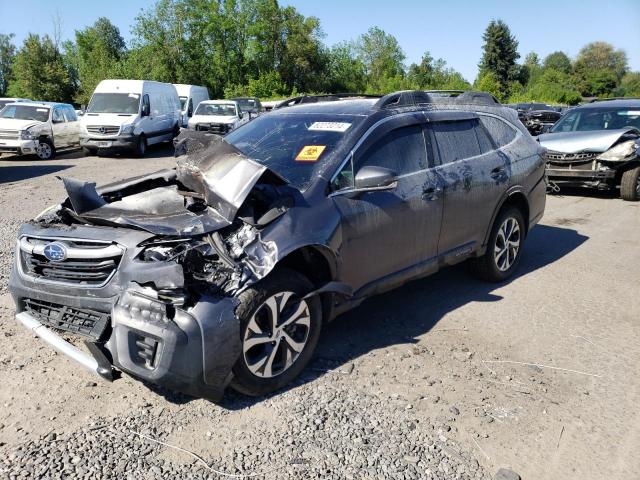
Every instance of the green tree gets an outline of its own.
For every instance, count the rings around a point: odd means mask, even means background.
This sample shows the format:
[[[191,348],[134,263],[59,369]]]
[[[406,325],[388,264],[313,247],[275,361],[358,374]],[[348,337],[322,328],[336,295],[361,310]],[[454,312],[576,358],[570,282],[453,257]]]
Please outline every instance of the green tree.
[[[556,51],[546,56],[543,63],[543,67],[546,71],[548,69],[552,69],[569,75],[572,71],[572,64],[570,59],[564,52],[560,51]]]
[[[392,35],[388,34],[378,27],[372,27],[357,40],[355,47],[358,57],[365,67],[369,90],[378,93],[386,92],[390,87],[394,87],[399,84],[404,75],[404,61],[406,57],[396,38]]]
[[[486,71],[485,73],[478,77],[476,81],[474,86],[476,90],[493,94],[498,100],[503,101],[505,97],[502,90],[502,86],[496,74],[490,71]]]
[[[118,70],[118,64],[122,59],[125,53],[125,43],[117,27],[112,24],[107,18],[101,17],[92,26],[82,30],[76,31],[76,37],[75,50],[68,44],[66,50],[69,57],[74,59],[73,64],[77,70],[79,87],[75,99],[78,104],[87,104],[97,84],[104,79],[113,77]]]
[[[246,90],[248,95],[250,96],[262,98],[278,98],[286,95],[291,91],[281,79],[279,74],[274,71],[262,75],[256,79],[250,79]]]
[[[576,59],[574,66],[574,73],[576,80],[578,86],[583,95],[587,96],[611,94],[628,69],[626,53],[622,50],[616,50],[612,45],[605,42],[594,42],[587,45],[581,49]]]
[[[526,88],[522,87],[513,89],[512,94],[509,100],[512,102],[526,102],[530,101],[545,102],[553,104],[566,104],[573,105],[579,103],[582,98],[573,81],[569,74],[554,69],[548,68],[537,78],[535,82],[531,82]]]
[[[16,49],[12,41],[14,34],[0,34],[0,96],[5,96],[9,82],[11,78],[13,60],[14,60]]]
[[[640,72],[627,72],[623,77],[620,84],[621,94],[622,96],[635,97],[640,97]]]
[[[362,61],[357,57],[353,44],[349,42],[342,42],[332,47],[327,54],[328,62],[328,68],[327,81],[324,90],[336,93],[345,92],[362,92],[366,90],[366,76],[365,67]]]
[[[454,90],[469,89],[470,85],[462,76],[460,73],[451,68],[448,68],[445,60],[441,58],[435,60],[427,50],[423,56],[420,64],[414,64],[410,65],[407,75],[407,82],[409,88],[422,89],[435,89]]]
[[[24,43],[16,55],[13,66],[13,78],[9,85],[8,94],[12,96],[30,98],[36,100],[71,102],[74,92],[73,79],[61,53],[48,35],[41,37],[35,34],[29,34]]]
[[[509,84],[519,73],[516,65],[516,61],[520,56],[517,51],[518,43],[514,36],[512,35],[508,26],[501,20],[492,20],[487,27],[483,35],[483,55],[479,65],[479,78],[484,78],[488,72],[493,74],[494,78],[498,83],[500,91],[500,96],[507,96],[509,89]]]

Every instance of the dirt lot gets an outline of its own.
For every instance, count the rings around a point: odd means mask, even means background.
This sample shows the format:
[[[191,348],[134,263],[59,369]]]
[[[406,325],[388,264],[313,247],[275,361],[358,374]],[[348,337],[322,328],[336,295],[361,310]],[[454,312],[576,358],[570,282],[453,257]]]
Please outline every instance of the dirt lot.
[[[487,478],[503,467],[510,467],[525,479],[637,479],[640,461],[640,203],[627,203],[606,194],[549,196],[544,221],[530,233],[518,277],[503,285],[488,285],[472,279],[461,265],[371,300],[327,326],[313,364],[294,388],[268,398],[248,399],[231,393],[222,405],[151,390],[126,376],[111,385],[93,378],[17,325],[6,286],[18,225],[64,195],[58,174],[102,183],[172,165],[171,152],[155,148],[145,159],[82,157],[77,152],[46,162],[2,158],[0,167],[0,476],[58,476],[65,471],[79,477],[122,477],[135,465],[147,467],[147,478],[204,476],[205,470],[188,455],[123,432],[133,430],[198,453],[217,468],[229,472],[269,472],[271,478]],[[64,465],[55,471],[46,455],[62,455]]]

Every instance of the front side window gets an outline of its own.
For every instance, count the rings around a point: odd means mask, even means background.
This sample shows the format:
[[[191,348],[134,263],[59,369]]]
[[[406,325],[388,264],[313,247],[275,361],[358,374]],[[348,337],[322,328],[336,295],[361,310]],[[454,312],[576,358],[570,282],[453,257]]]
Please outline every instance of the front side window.
[[[71,107],[65,107],[63,112],[67,122],[74,122],[78,120],[77,117],[75,110]]]
[[[104,113],[127,114],[137,114],[139,110],[140,99],[141,95],[136,93],[94,93],[88,106],[87,113]]]
[[[353,163],[349,162],[334,179],[331,187],[335,190],[354,187],[354,175],[362,168],[366,166],[375,166],[390,169],[398,176],[426,169],[428,166],[424,133],[420,125],[413,125],[395,129],[385,134],[364,151],[356,153]]]
[[[184,111],[187,103],[188,97],[186,96],[180,96],[179,99],[180,103],[180,107],[181,111]]]
[[[433,123],[430,128],[433,134],[441,163],[445,164],[480,155],[482,153],[475,129],[478,120],[464,120],[462,121],[453,121]]]
[[[65,119],[63,113],[62,108],[54,108],[54,109],[52,117],[52,121],[55,123],[61,123],[65,122]]]
[[[9,105],[0,112],[0,118],[26,120],[31,120],[41,122],[47,122],[49,117],[50,108],[46,107],[42,107],[17,105]]]

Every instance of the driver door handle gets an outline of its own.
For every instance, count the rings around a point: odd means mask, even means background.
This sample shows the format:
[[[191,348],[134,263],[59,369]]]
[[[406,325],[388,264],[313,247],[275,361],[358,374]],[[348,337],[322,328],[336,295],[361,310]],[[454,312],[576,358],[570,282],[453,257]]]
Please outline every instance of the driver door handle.
[[[440,194],[442,193],[442,189],[438,187],[428,187],[423,190],[422,197],[422,199],[426,201],[434,201],[440,198]]]

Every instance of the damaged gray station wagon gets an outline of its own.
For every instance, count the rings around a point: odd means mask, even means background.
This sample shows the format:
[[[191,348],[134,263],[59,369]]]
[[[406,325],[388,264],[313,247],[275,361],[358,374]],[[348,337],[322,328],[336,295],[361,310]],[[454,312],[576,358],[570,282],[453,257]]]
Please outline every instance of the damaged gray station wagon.
[[[364,98],[295,106],[261,116],[223,137],[201,132],[184,132],[176,141],[177,167],[102,187],[66,178],[67,199],[21,227],[9,286],[17,307],[17,319],[46,342],[106,379],[123,371],[143,381],[196,396],[219,399],[228,385],[247,395],[263,395],[283,387],[301,372],[312,356],[323,324],[367,298],[466,259],[478,275],[489,281],[503,281],[515,272],[528,231],[541,219],[545,205],[545,167],[541,148],[518,121],[516,112],[500,105],[490,94],[405,91],[378,98]]]

